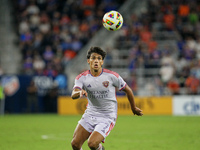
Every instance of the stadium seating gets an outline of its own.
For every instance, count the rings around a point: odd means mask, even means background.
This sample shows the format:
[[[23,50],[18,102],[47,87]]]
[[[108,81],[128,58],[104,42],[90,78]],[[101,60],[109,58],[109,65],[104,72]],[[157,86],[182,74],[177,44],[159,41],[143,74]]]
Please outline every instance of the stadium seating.
[[[127,24],[122,28],[123,32],[117,39],[114,47],[116,56],[114,56],[112,51],[110,55],[115,57],[112,61],[112,57],[109,58],[109,62],[113,62],[112,64],[108,63],[107,67],[111,69],[116,68],[121,68],[121,74],[126,71],[127,73],[127,81],[137,83],[135,85],[136,90],[134,94],[141,95],[166,95],[189,94],[200,94],[199,81],[200,79],[199,74],[200,66],[199,64],[200,60],[198,55],[199,53],[199,45],[198,41],[199,37],[199,19],[198,17],[200,13],[199,6],[199,1],[192,1],[186,0],[182,1],[174,0],[167,1],[151,0],[146,2],[146,7],[145,7],[139,3],[133,3],[133,8],[136,4],[138,8],[146,10],[140,14],[133,13],[129,19],[129,24]],[[118,61],[114,62],[113,61],[117,56]],[[129,68],[129,71],[126,70],[122,68]]]
[[[120,73],[132,87],[136,95],[163,95],[186,94],[200,94],[199,84],[200,76],[200,39],[199,20],[200,8],[195,6],[200,6],[199,1],[195,0],[192,1],[188,0],[171,0],[167,1],[155,0],[145,0],[141,2],[132,1],[131,5],[132,11],[123,11],[124,18],[128,20],[112,41],[113,41],[112,47],[106,47],[108,55],[105,61],[105,67]],[[34,0],[26,1],[21,0],[17,1],[13,0],[18,27],[19,43],[23,58],[23,73],[29,75],[37,74],[42,70],[44,75],[49,75],[56,76],[59,72],[63,72],[80,53],[93,37],[101,32],[102,23],[101,22],[103,14],[109,10],[118,9],[130,1],[116,1],[112,0],[106,1],[92,0],[87,3],[87,1],[70,1],[66,0],[54,1],[38,1]]]

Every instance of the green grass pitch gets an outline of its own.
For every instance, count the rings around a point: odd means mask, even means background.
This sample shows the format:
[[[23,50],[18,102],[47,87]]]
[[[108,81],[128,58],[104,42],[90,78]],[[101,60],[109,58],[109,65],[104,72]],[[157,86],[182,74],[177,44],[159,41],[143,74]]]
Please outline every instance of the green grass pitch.
[[[144,116],[140,117],[136,116],[118,116],[116,125],[107,138],[104,144],[106,150],[200,150],[200,117],[190,116],[191,117],[173,116]],[[33,115],[29,115],[10,115],[0,116],[0,150],[71,150],[71,146],[70,143],[72,138],[73,132],[76,126],[77,122],[82,116],[62,116],[54,114],[37,114]],[[83,150],[89,150],[86,142],[83,146]]]

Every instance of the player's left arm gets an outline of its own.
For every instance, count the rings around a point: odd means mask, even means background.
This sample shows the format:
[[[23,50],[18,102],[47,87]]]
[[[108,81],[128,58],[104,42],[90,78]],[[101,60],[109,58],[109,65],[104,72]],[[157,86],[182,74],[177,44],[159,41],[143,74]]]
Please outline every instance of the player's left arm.
[[[130,88],[127,84],[123,90],[126,94],[130,104],[131,108],[132,111],[134,115],[137,114],[135,115],[142,116],[143,115],[142,110],[140,108],[136,107],[136,106],[133,93],[131,88]]]

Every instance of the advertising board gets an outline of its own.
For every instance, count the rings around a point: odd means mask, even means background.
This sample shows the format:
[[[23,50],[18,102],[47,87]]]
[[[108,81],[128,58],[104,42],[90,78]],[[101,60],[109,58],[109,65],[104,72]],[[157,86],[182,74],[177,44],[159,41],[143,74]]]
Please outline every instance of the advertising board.
[[[143,110],[144,115],[172,115],[172,97],[135,97],[135,101],[137,106]],[[73,114],[71,115],[79,114],[83,114],[86,108],[87,104],[87,100],[88,99],[84,98],[77,100],[72,100],[71,97],[68,97],[62,96],[58,98],[58,113],[61,114]],[[128,100],[125,96],[122,96],[117,98],[118,104],[118,115],[131,115],[133,114]]]
[[[190,96],[184,95],[182,96],[174,96],[173,99],[173,115],[200,115],[200,96]]]

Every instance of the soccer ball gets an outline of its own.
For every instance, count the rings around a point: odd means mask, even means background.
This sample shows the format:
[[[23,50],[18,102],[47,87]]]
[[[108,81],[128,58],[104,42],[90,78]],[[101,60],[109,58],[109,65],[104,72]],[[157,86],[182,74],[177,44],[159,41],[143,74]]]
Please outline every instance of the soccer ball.
[[[123,18],[121,14],[119,12],[115,11],[109,11],[111,12],[107,12],[104,16],[103,19],[102,23],[103,21],[103,25],[107,30],[111,31],[115,31],[118,30],[122,27],[123,23]]]

